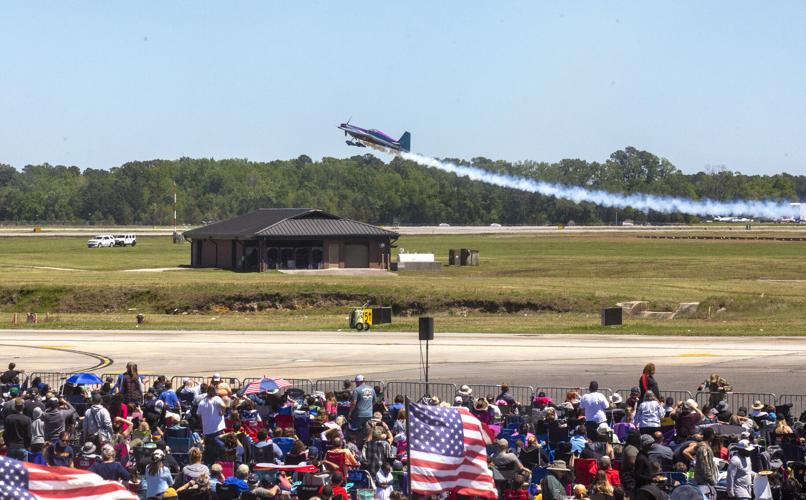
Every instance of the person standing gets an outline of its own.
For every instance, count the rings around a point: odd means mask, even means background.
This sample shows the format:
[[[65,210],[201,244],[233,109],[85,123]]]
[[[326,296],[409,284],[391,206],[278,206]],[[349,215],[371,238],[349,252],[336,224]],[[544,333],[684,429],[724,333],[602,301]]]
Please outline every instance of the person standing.
[[[97,446],[101,446],[111,441],[114,432],[110,414],[108,410],[102,404],[102,397],[100,392],[95,391],[91,395],[92,406],[85,411],[83,422],[83,433],[85,442],[92,442]]]
[[[355,378],[356,387],[353,390],[351,396],[351,404],[349,412],[351,428],[356,431],[363,431],[368,421],[372,418],[373,410],[373,406],[376,396],[374,389],[370,386],[364,383],[364,376],[359,374]]]
[[[708,427],[703,430],[702,435],[702,440],[695,447],[693,455],[694,461],[694,476],[693,481],[707,498],[712,498],[715,492],[714,488],[718,482],[719,472],[715,463],[712,445],[715,438],[715,432],[713,428]]]
[[[12,458],[26,462],[32,443],[32,424],[31,419],[23,414],[24,406],[24,401],[20,398],[14,399],[14,409],[12,413],[5,418],[5,428],[3,436],[8,450],[7,455]]]
[[[641,376],[639,380],[639,386],[640,394],[639,403],[644,401],[646,392],[651,390],[658,399],[660,396],[659,389],[654,377],[656,369],[654,363],[648,363],[644,368]]]
[[[653,391],[649,390],[645,394],[643,402],[639,404],[635,419],[636,424],[640,430],[642,434],[653,434],[661,429],[661,421],[664,417],[666,413],[665,409],[657,400]]]
[[[229,398],[222,398],[217,395],[217,390],[215,386],[211,385],[207,388],[207,396],[199,402],[196,414],[201,420],[204,437],[204,462],[209,466],[213,464],[218,456],[220,451],[224,449],[224,443],[219,437],[225,429],[225,425],[224,416],[226,409],[229,405]]]
[[[748,500],[752,498],[753,494],[753,487],[754,473],[752,469],[750,454],[755,448],[748,440],[744,439],[738,442],[736,446],[737,453],[730,459],[727,471],[726,492],[729,498],[739,500]]]
[[[599,386],[597,381],[591,381],[589,385],[589,392],[581,397],[580,406],[585,411],[585,425],[588,436],[594,436],[600,424],[606,422],[607,418],[605,412],[609,407],[609,403],[606,397],[598,391]]]
[[[143,382],[139,375],[137,364],[130,362],[128,362],[126,371],[119,380],[120,392],[124,395],[123,402],[127,404],[143,404],[143,397],[145,390]]]

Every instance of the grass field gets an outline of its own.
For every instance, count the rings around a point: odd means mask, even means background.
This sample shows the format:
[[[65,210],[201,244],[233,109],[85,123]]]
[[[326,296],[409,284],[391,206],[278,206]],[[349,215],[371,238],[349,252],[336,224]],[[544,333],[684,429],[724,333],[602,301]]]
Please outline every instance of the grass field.
[[[424,311],[436,315],[441,331],[526,332],[600,332],[711,335],[773,334],[803,335],[806,318],[806,242],[675,240],[642,239],[628,233],[571,235],[505,235],[403,236],[397,244],[409,251],[432,251],[445,262],[449,248],[472,248],[480,250],[481,267],[446,267],[442,273],[375,276],[304,276],[276,273],[237,273],[223,270],[193,269],[164,272],[129,272],[124,270],[150,268],[173,268],[189,263],[189,245],[173,245],[168,237],[140,237],[136,248],[86,249],[86,237],[0,238],[0,324],[10,325],[11,312],[51,312],[59,319],[41,326],[103,328],[132,327],[135,309],[146,314],[148,327],[214,329],[345,329],[347,310],[366,301],[396,307],[395,329],[416,329],[416,316]],[[625,327],[605,330],[598,326],[598,309],[622,300],[648,300],[653,310],[672,310],[679,302],[701,302],[695,318],[660,321],[628,318]]]

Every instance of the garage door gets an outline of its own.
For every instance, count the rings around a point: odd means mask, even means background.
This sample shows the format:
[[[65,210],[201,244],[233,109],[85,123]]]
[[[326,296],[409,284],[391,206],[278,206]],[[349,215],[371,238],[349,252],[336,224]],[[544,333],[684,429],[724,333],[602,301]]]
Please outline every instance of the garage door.
[[[369,268],[369,248],[367,243],[356,244],[354,243],[347,243],[345,246],[345,266],[348,268]]]

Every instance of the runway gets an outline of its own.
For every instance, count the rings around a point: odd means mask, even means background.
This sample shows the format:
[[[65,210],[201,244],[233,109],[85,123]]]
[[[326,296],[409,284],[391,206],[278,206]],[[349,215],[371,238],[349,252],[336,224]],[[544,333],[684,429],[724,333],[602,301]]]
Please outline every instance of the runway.
[[[767,337],[691,337],[438,333],[429,350],[431,380],[458,383],[502,383],[537,386],[585,386],[595,378],[601,386],[616,389],[635,386],[644,364],[654,361],[661,390],[693,390],[713,371],[727,378],[737,392],[801,393],[806,369],[806,339]],[[3,362],[12,361],[27,371],[69,371],[94,370],[98,373],[121,372],[129,360],[137,362],[142,373],[208,376],[214,372],[237,377],[269,375],[293,378],[340,379],[360,373],[375,380],[421,380],[421,346],[415,333],[375,332],[370,333],[336,332],[153,331],[139,330],[96,331],[69,330],[0,330]],[[101,367],[98,359],[108,360]]]

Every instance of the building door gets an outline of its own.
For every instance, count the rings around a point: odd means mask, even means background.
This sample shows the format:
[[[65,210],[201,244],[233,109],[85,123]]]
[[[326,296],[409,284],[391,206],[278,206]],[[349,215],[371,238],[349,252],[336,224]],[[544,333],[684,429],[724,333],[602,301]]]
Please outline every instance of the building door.
[[[338,268],[340,263],[339,246],[340,247],[339,243],[330,243],[328,246],[328,267]]]
[[[369,268],[369,247],[367,243],[345,243],[345,267],[350,268]]]

